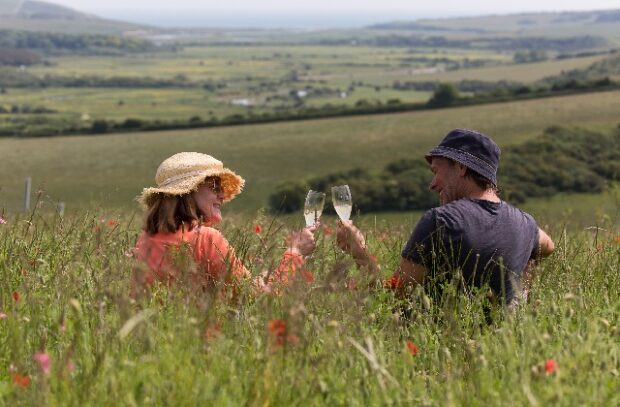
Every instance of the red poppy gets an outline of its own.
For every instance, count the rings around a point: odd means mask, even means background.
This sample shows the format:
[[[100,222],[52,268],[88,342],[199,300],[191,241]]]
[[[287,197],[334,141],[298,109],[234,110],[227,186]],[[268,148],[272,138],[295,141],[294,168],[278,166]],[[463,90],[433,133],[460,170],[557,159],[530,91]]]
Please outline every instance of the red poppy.
[[[272,337],[275,345],[280,346],[284,344],[286,336],[286,323],[284,320],[276,319],[277,320],[272,320],[268,322],[268,329],[269,333]]]
[[[261,233],[262,229],[260,225],[256,224],[255,226],[254,224],[254,232],[258,234],[259,233]]]
[[[12,294],[12,297],[15,302],[19,302],[20,298],[20,294],[16,291],[15,290]]]
[[[12,377],[13,383],[14,384],[19,387],[24,388],[28,387],[31,381],[31,378],[27,375],[22,375],[18,373],[12,373]]]
[[[556,372],[557,368],[557,363],[556,361],[552,359],[548,359],[545,363],[545,372],[548,374],[552,374]]]
[[[323,234],[326,236],[332,235],[333,233],[332,229],[330,228],[326,225],[324,225],[323,228]]]
[[[412,341],[408,340],[407,339],[406,344],[407,349],[412,356],[416,356],[418,353],[418,348]]]
[[[386,288],[395,289],[399,289],[404,287],[404,282],[399,276],[395,275],[393,275],[390,279],[385,282],[384,285]]]
[[[107,222],[107,224],[108,226],[113,227],[117,225],[118,223],[117,221],[113,219],[109,219]]]
[[[620,244],[620,235],[619,235],[615,237],[614,240],[615,243]]]
[[[205,337],[207,341],[208,342],[212,341],[218,337],[221,333],[221,325],[218,321],[218,323],[210,324],[206,327],[205,332]]]

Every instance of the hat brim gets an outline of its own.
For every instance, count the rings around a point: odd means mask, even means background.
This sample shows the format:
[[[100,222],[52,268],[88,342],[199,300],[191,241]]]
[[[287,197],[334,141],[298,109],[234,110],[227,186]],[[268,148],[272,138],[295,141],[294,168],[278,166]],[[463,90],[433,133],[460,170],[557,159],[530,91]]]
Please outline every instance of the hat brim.
[[[430,164],[433,157],[444,157],[455,161],[463,165],[481,175],[490,181],[495,186],[497,186],[496,174],[488,163],[475,156],[462,151],[443,146],[438,146],[425,155],[426,160]]]
[[[163,187],[154,187],[144,188],[141,195],[137,199],[140,204],[146,208],[150,207],[157,195],[183,196],[197,190],[207,177],[219,177],[221,181],[221,185],[224,196],[224,202],[228,202],[236,197],[243,189],[245,182],[243,178],[227,168],[222,169],[198,171],[198,173],[171,183]]]

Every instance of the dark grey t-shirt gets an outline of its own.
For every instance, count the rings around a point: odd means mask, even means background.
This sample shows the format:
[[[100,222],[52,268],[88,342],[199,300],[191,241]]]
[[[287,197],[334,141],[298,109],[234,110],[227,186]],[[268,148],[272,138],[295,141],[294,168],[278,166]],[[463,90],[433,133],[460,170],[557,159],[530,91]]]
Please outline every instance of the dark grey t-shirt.
[[[453,276],[455,270],[460,269],[465,281],[473,286],[480,287],[487,282],[498,296],[505,292],[504,300],[509,304],[520,289],[522,273],[530,259],[536,256],[539,237],[538,227],[532,216],[504,202],[497,203],[485,200],[461,199],[443,206],[431,209],[426,212],[416,226],[402,253],[403,257],[413,262],[425,265],[431,273],[429,280],[436,287]]]

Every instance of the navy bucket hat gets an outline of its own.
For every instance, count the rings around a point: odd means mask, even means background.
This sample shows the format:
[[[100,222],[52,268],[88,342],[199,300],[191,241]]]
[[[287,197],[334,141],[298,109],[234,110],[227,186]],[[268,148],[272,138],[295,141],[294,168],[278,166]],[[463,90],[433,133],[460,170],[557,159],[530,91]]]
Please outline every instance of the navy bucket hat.
[[[425,157],[428,162],[431,162],[432,157],[443,157],[448,158],[460,163],[479,174],[490,181],[495,186],[497,186],[497,172],[501,151],[497,144],[489,137],[481,133],[466,129],[456,129],[449,132],[444,138],[439,145],[430,151]]]

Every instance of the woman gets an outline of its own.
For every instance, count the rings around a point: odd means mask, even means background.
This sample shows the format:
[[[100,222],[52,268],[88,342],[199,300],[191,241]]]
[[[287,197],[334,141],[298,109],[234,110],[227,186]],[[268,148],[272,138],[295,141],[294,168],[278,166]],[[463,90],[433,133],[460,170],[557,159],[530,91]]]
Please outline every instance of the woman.
[[[244,179],[223,166],[222,162],[208,155],[195,152],[183,152],[174,155],[163,161],[157,171],[155,179],[158,187],[145,188],[138,200],[147,209],[144,229],[137,242],[133,256],[147,264],[148,269],[134,275],[134,288],[148,288],[156,281],[169,285],[180,278],[182,270],[190,270],[191,283],[207,287],[220,283],[235,285],[238,281],[252,276],[236,256],[234,250],[223,235],[214,226],[222,221],[221,206],[240,193],[244,184]],[[303,266],[304,258],[314,250],[315,244],[313,233],[314,228],[307,228],[287,236],[287,248],[279,264],[269,278],[258,277],[252,282],[264,290],[269,290],[272,284],[286,283]],[[187,264],[188,256],[191,261]]]

